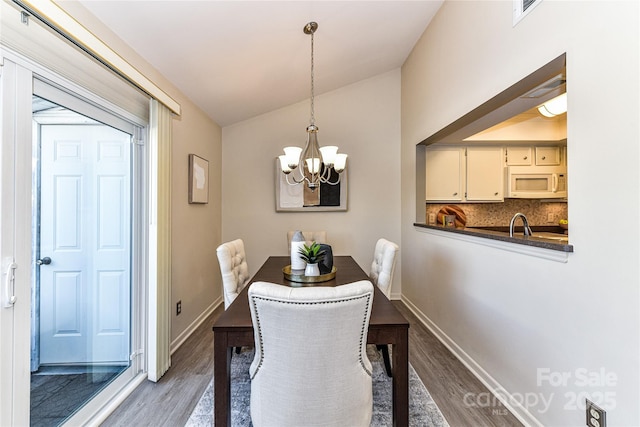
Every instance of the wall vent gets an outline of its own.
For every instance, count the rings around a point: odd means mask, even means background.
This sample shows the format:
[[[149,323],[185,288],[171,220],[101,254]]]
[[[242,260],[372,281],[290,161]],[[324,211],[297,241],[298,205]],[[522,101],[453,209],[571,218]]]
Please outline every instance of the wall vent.
[[[543,0],[513,0],[513,27],[519,22],[532,10]]]
[[[561,87],[566,84],[566,78],[564,74],[560,74],[550,79],[534,88],[520,97],[521,98],[539,98]]]

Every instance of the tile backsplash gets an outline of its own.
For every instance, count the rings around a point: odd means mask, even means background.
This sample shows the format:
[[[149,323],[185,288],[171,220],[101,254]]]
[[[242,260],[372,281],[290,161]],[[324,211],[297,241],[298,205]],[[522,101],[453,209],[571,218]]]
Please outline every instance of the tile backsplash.
[[[513,215],[518,212],[525,214],[528,220],[530,225],[557,225],[560,219],[567,219],[567,202],[551,202],[528,199],[505,199],[503,203],[462,203],[458,204],[452,203],[440,204],[426,203],[426,217],[428,222],[429,214],[436,215],[443,206],[451,205],[455,205],[462,209],[466,215],[468,227],[489,226],[508,226]],[[550,213],[554,221],[548,221]]]

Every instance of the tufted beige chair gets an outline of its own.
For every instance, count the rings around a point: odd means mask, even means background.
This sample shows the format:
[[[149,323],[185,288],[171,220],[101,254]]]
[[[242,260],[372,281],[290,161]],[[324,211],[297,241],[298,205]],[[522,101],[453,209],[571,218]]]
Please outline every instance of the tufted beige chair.
[[[234,300],[250,279],[248,269],[244,247],[244,243],[240,238],[232,241],[221,244],[216,250],[222,276],[225,311]]]
[[[392,282],[395,268],[396,258],[399,249],[398,245],[381,237],[375,245],[374,255],[369,276],[371,280],[385,295],[390,300]]]
[[[312,242],[322,243],[326,243],[326,231],[301,231],[308,246]],[[291,241],[295,232],[296,231],[287,231],[287,249],[290,254],[291,247]]]
[[[250,409],[253,426],[369,426],[372,418],[372,366],[366,354],[366,343],[374,289],[373,284],[366,280],[335,287],[309,287],[293,288],[266,282],[254,282],[249,289],[249,302],[254,330],[255,356],[250,368],[251,386]]]
[[[392,282],[395,268],[396,258],[399,249],[398,245],[381,237],[375,245],[374,256],[369,276],[371,280],[385,295],[390,300]],[[388,376],[392,376],[388,345],[378,345],[377,347],[382,353],[386,371]]]

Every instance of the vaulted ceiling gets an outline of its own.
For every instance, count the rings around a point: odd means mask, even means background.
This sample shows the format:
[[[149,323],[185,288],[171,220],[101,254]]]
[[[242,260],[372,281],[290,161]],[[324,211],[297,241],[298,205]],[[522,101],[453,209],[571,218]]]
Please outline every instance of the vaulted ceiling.
[[[400,67],[444,0],[399,1],[198,1],[80,0],[81,4],[134,49],[222,127],[307,99],[310,94],[310,36],[303,33],[303,27],[312,20],[320,24],[315,36],[315,91],[318,95]]]

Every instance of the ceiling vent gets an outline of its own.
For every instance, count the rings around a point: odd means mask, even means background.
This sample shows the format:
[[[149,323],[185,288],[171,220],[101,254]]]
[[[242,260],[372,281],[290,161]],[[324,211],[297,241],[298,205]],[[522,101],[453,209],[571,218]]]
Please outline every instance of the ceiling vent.
[[[532,10],[540,3],[543,1],[541,0],[513,0],[513,27],[519,22]]]
[[[559,88],[566,84],[566,79],[564,74],[560,74],[541,84],[531,90],[520,97],[521,98],[538,98],[542,97]]]

